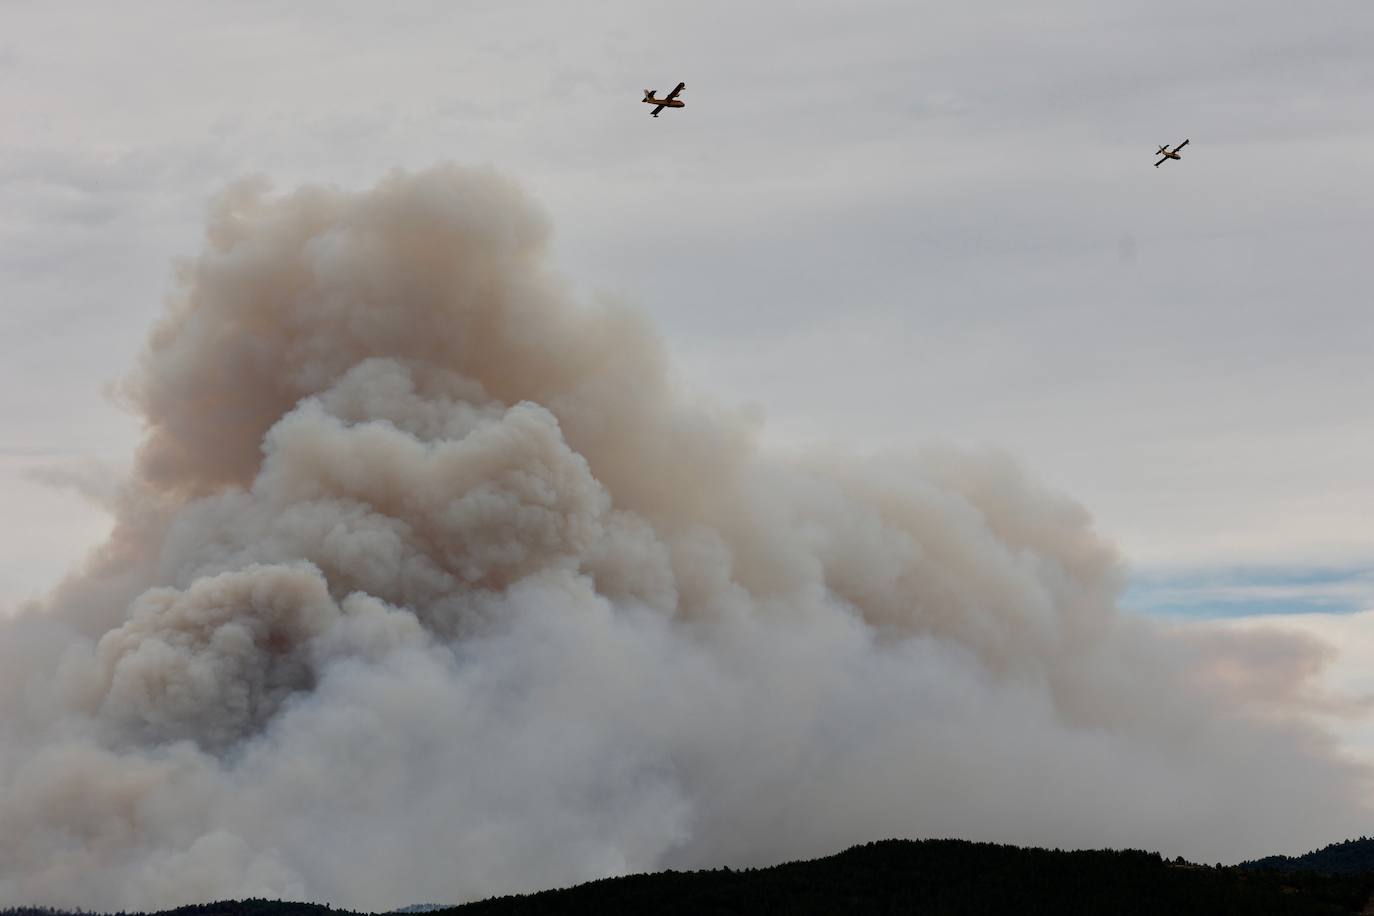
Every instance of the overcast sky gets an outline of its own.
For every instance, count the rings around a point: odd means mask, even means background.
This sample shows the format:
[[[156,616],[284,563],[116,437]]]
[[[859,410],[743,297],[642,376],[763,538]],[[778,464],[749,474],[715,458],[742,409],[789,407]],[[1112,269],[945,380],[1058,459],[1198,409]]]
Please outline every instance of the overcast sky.
[[[366,187],[388,170],[448,160],[493,165],[520,180],[551,214],[559,266],[587,297],[615,296],[653,314],[686,386],[761,412],[779,449],[836,443],[862,453],[948,440],[996,445],[1085,504],[1136,570],[1128,605],[1185,616],[1374,608],[1374,432],[1367,418],[1374,382],[1369,243],[1374,224],[1374,7],[1360,0],[1301,6],[1275,0],[1043,0],[1039,2],[551,3],[47,3],[0,0],[0,503],[0,605],[44,589],[104,533],[104,516],[54,479],[75,471],[99,483],[127,459],[138,431],[103,392],[130,367],[169,286],[173,259],[197,252],[207,200],[233,178],[262,173],[284,190],[308,180]],[[687,107],[651,120],[639,93],[683,80]],[[1183,160],[1152,169],[1154,148],[1187,139]]]

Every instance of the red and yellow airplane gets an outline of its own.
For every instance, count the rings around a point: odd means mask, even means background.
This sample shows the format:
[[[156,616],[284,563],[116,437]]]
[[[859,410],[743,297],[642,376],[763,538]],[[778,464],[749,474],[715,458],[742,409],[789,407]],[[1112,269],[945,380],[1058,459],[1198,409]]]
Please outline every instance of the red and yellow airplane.
[[[1178,151],[1188,144],[1190,140],[1186,139],[1171,151],[1167,147],[1167,145],[1163,145],[1158,149],[1157,154],[1164,157],[1154,164],[1156,168],[1169,159],[1180,160],[1181,156]]]
[[[664,107],[675,108],[685,107],[685,103],[675,97],[685,89],[685,83],[680,82],[673,91],[663,98],[656,98],[654,94],[655,90],[651,89],[645,90],[643,103],[656,105],[652,113],[653,117],[657,118]]]

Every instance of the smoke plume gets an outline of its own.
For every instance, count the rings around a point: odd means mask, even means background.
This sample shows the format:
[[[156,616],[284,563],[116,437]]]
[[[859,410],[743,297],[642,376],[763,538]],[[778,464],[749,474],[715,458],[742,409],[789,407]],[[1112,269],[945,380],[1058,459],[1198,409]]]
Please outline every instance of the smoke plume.
[[[888,836],[948,836],[1058,846],[1138,846],[1210,860],[1309,847],[1367,829],[1363,777],[1318,725],[1311,684],[1327,650],[1295,637],[1178,632],[1117,612],[1122,564],[1079,505],[1035,483],[1001,454],[936,451],[899,459],[767,455],[744,417],[702,405],[674,388],[660,342],[635,312],[574,302],[546,263],[547,221],[508,180],[489,172],[445,167],[390,177],[363,193],[311,186],[280,197],[255,181],[230,187],[214,205],[202,254],[180,267],[173,299],[121,393],[146,426],[133,472],[113,500],[113,536],[46,600],[0,623],[0,902],[139,909],[245,895],[310,898],[363,909],[467,899],[653,868],[765,864]]]

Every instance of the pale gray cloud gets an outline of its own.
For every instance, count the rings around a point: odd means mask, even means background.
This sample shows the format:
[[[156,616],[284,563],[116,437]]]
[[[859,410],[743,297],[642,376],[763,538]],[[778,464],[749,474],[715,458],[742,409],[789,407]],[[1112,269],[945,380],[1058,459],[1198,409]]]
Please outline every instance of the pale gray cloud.
[[[3,407],[11,427],[100,411],[98,388],[127,365],[166,285],[168,258],[189,250],[204,201],[233,175],[264,172],[281,181],[368,182],[394,164],[421,166],[442,158],[498,163],[524,178],[559,218],[558,256],[575,281],[639,301],[693,355],[693,383],[763,407],[781,430],[842,428],[883,445],[947,436],[1002,442],[1087,499],[1134,557],[1184,563],[1194,551],[1274,559],[1368,552],[1371,538],[1355,520],[1372,499],[1361,475],[1374,446],[1354,418],[1370,379],[1361,238],[1374,220],[1365,186],[1374,105],[1358,79],[1374,18],[1363,4],[1342,1],[1308,17],[1288,5],[1142,2],[1040,4],[1033,13],[1009,5],[797,4],[781,9],[617,3],[579,12],[534,4],[401,5],[394,13],[363,4],[194,8],[172,3],[136,3],[116,15],[7,4],[6,30],[26,38],[2,88],[5,335],[19,359],[3,390],[28,391],[17,380],[78,357],[88,376],[50,375],[42,406],[11,394]],[[689,109],[653,122],[634,100],[640,87],[687,79]],[[1187,159],[1156,171],[1143,164],[1154,144],[1193,136]],[[782,394],[817,380],[817,359],[826,367],[824,389],[800,400]],[[830,336],[856,341],[843,363],[824,351]]]
[[[1374,549],[1374,434],[1363,419],[1374,380],[1365,239],[1374,225],[1368,163],[1374,155],[1374,105],[1365,77],[1374,13],[1366,2],[1335,0],[1318,14],[1283,3],[1166,2],[924,3],[607,3],[583,10],[551,3],[164,3],[82,8],[0,3],[0,347],[0,494],[12,520],[0,532],[0,605],[41,593],[108,533],[109,519],[74,493],[35,482],[44,467],[127,460],[140,435],[136,420],[111,407],[105,388],[130,368],[171,284],[173,260],[200,250],[207,202],[241,175],[264,175],[286,190],[304,181],[367,188],[393,167],[423,168],[442,160],[497,165],[526,185],[553,217],[552,259],[587,301],[604,292],[644,310],[664,333],[676,380],[727,405],[757,408],[767,448],[810,453],[842,440],[858,451],[909,453],[928,441],[992,442],[1082,501],[1130,562],[1145,570],[1190,570],[1215,564],[1363,564]],[[830,701],[876,730],[885,720],[857,714],[870,689],[952,690],[951,707],[1008,724],[1009,744],[987,737],[987,765],[969,780],[992,780],[1011,752],[1054,765],[1059,735],[1043,697],[985,699],[973,675],[935,650],[927,673],[843,682]],[[208,830],[178,859],[164,847],[140,886],[155,900],[234,875],[233,888],[355,887],[326,860],[289,863],[234,836]],[[570,864],[541,846],[534,858],[555,878],[642,864],[615,857],[649,838],[672,845],[676,798],[655,775],[644,783],[622,837]],[[837,770],[899,786],[901,754],[928,754],[933,773],[950,761],[914,740]],[[934,806],[932,823],[1023,842],[993,804],[979,809]],[[1024,820],[1071,838],[1099,836],[1092,818],[1050,796]],[[721,809],[703,813],[723,857],[757,839]],[[848,785],[832,796],[867,829],[898,816]],[[638,94],[686,80],[688,108],[651,120]],[[426,663],[398,693],[452,699]],[[1184,161],[1151,169],[1154,145],[1192,137]],[[1309,673],[1321,653],[1290,646],[1276,667]],[[1301,836],[1322,843],[1340,818],[1310,811]],[[1256,810],[1251,837],[1278,836],[1293,823]],[[1175,809],[1162,807],[1136,836],[1167,839]],[[655,709],[607,724],[609,737],[658,721]],[[661,633],[613,630],[652,659]],[[1353,639],[1340,659],[1340,687],[1366,656]],[[372,713],[342,680],[329,687],[365,722]],[[1118,763],[1117,752],[1077,736],[1076,750]],[[203,762],[163,761],[194,786]],[[954,777],[938,786],[951,799],[969,787]],[[593,660],[599,630],[575,637]],[[834,758],[805,774],[822,786]],[[786,791],[766,797],[785,821]],[[268,791],[244,820],[280,801]],[[1304,738],[1292,754],[1325,753]]]
[[[136,910],[232,896],[306,897],[377,910],[409,897],[460,900],[652,868],[761,864],[830,851],[878,835],[945,835],[1061,846],[1144,846],[1212,861],[1308,847],[1367,821],[1366,769],[1344,755],[1329,719],[1357,716],[1368,704],[1320,681],[1336,651],[1305,634],[1188,629],[1121,614],[1122,563],[1079,503],[1038,483],[1004,452],[943,448],[904,457],[865,458],[838,450],[782,459],[759,446],[756,418],[703,402],[674,385],[668,351],[640,311],[585,303],[549,268],[547,218],[501,173],[448,166],[390,176],[361,193],[312,185],[277,197],[260,181],[238,182],[215,201],[201,253],[187,265],[123,392],[144,430],[129,475],[86,462],[23,473],[109,505],[116,524],[82,569],[0,628],[0,898]]]

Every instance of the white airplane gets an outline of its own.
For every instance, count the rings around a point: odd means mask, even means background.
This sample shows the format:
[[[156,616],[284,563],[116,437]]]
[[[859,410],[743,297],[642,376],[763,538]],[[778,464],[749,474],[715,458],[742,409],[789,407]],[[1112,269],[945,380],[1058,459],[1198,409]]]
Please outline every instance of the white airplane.
[[[674,108],[680,108],[685,107],[685,103],[675,97],[685,89],[685,83],[680,82],[668,95],[660,99],[655,97],[655,90],[651,89],[644,90],[644,97],[642,101],[647,104],[656,105],[651,115],[656,118],[665,107]]]
[[[1186,139],[1171,151],[1167,147],[1167,145],[1163,145],[1158,149],[1157,154],[1164,157],[1154,164],[1157,169],[1163,162],[1169,159],[1179,160],[1182,156],[1177,152],[1191,141]]]

